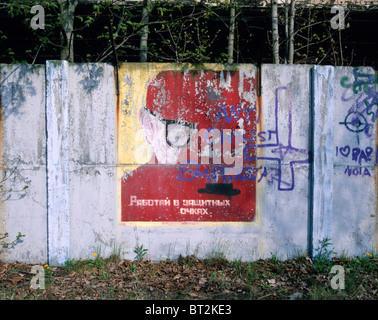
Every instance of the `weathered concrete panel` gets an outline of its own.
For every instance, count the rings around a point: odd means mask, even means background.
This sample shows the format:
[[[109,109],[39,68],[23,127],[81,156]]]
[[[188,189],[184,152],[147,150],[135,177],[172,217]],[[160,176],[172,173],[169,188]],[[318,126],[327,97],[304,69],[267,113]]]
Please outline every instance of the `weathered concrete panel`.
[[[262,84],[262,121],[259,136],[264,137],[258,149],[261,166],[266,167],[268,174],[260,183],[261,187],[259,199],[260,203],[260,211],[261,229],[259,235],[261,257],[268,257],[275,253],[280,259],[300,253],[307,252],[309,220],[308,214],[309,204],[309,115],[310,110],[309,101],[310,80],[309,73],[311,66],[263,65],[261,70]]]
[[[0,65],[1,136],[1,176],[6,171],[9,179],[2,183],[1,193],[3,200],[8,199],[0,205],[0,233],[9,232],[9,240],[14,240],[19,231],[24,235],[23,242],[18,244],[14,249],[10,248],[0,255],[1,259],[8,260],[18,260],[30,263],[40,263],[46,261],[47,249],[46,184],[46,160],[45,156],[46,148],[45,121],[45,66],[39,65],[32,66],[22,65]],[[4,190],[8,190],[12,188],[13,192],[4,194]]]
[[[70,64],[70,97],[72,106],[79,106],[70,110],[70,200],[70,220],[70,254],[71,258],[83,257],[88,258],[93,257],[94,252],[103,254],[112,250],[113,244],[120,245],[124,240],[115,238],[118,224],[116,177],[117,168],[116,155],[117,149],[116,112],[117,108],[116,104],[115,85],[113,67],[107,64]]]
[[[70,162],[69,164],[70,156],[69,144],[70,128],[69,115],[70,111],[69,86],[70,77],[68,61],[48,61],[46,64],[46,119],[47,141],[47,189],[48,209],[47,213],[48,225],[48,260],[51,265],[62,265],[70,256],[69,248],[70,238]]]
[[[333,193],[333,154],[334,132],[334,110],[335,106],[334,97],[334,68],[329,66],[314,66],[312,70],[312,90],[311,94],[312,116],[312,125],[313,129],[312,136],[313,160],[312,168],[311,187],[312,196],[311,199],[312,204],[311,209],[311,241],[312,255],[315,256],[320,252],[322,242],[326,239],[332,239]]]
[[[377,174],[377,129],[378,101],[377,79],[374,70],[368,67],[354,68],[335,68],[334,97],[335,101],[334,122],[334,174],[333,197],[333,219],[332,238],[337,254],[356,255],[362,255],[377,248],[374,242],[377,231],[376,223],[377,207],[377,182],[375,178]]]
[[[116,154],[115,150],[116,142],[116,133],[115,128],[116,122],[115,113],[116,109],[115,102],[115,84],[113,66],[108,64],[80,63],[80,64],[70,64],[70,80],[69,87],[70,101],[71,105],[78,107],[71,108],[70,117],[71,141],[70,139],[71,153],[71,161],[78,165],[114,165],[116,162]]]

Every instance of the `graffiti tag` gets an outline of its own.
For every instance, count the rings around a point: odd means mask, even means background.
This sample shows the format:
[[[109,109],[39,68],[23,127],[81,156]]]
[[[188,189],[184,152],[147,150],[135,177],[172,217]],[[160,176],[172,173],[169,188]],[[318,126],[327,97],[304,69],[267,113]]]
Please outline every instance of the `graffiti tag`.
[[[281,90],[289,90],[285,85],[276,89],[275,94],[274,129],[265,131],[257,132],[258,141],[256,141],[255,133],[253,130],[246,135],[242,135],[244,143],[243,154],[245,162],[253,162],[260,160],[274,162],[276,166],[269,168],[266,166],[255,167],[251,166],[247,166],[243,168],[241,173],[233,176],[225,176],[223,167],[215,164],[211,170],[205,168],[202,172],[199,164],[195,170],[186,167],[185,165],[180,165],[180,173],[177,179],[188,181],[198,177],[206,176],[207,181],[216,181],[220,179],[226,182],[237,181],[239,178],[241,181],[250,180],[261,182],[263,178],[267,178],[269,182],[278,181],[278,191],[290,191],[294,189],[295,185],[295,177],[294,166],[297,164],[305,164],[309,163],[309,154],[307,150],[297,148],[292,145],[292,113],[291,100],[288,105],[290,105],[286,120],[288,129],[284,134],[279,126],[279,101],[278,97]],[[230,111],[222,104],[215,120],[220,121],[222,117],[226,122],[230,122],[233,118],[237,120],[249,121],[250,116],[250,112],[258,112],[255,123],[259,124],[260,118],[260,112],[256,108],[250,109],[243,109],[240,105],[236,108],[231,106]],[[256,148],[268,148],[273,156],[263,157],[256,156]],[[280,135],[286,135],[287,145],[281,142]]]
[[[376,75],[367,73],[360,72],[358,68],[353,68],[353,79],[351,79],[347,76],[342,77],[340,80],[340,85],[345,89],[342,94],[341,98],[342,102],[348,103],[351,102],[352,104],[348,110],[345,119],[338,123],[345,126],[348,130],[357,134],[363,132],[369,137],[371,137],[374,124],[378,117],[378,95],[377,86],[378,80]]]

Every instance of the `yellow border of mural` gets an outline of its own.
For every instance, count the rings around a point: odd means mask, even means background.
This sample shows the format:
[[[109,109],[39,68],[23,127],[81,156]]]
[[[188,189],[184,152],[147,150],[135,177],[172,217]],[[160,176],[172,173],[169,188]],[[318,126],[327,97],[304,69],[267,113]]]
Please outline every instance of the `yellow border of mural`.
[[[152,150],[144,141],[141,126],[138,119],[138,115],[139,109],[134,108],[135,105],[144,106],[146,97],[145,95],[149,81],[161,71],[170,70],[178,71],[183,70],[213,70],[217,71],[226,70],[241,70],[242,68],[251,69],[251,65],[245,65],[241,64],[237,65],[229,66],[217,64],[204,64],[200,65],[186,64],[156,63],[125,63],[120,65],[119,74],[119,108],[117,116],[118,120],[117,137],[118,137],[117,148],[117,193],[118,221],[120,225],[125,226],[223,226],[247,226],[260,225],[260,205],[261,185],[256,183],[256,205],[255,220],[252,222],[199,222],[193,221],[175,222],[121,222],[121,184],[120,182],[125,171],[132,171],[139,167],[141,163],[146,163],[150,159]],[[261,104],[258,100],[258,105],[261,109]],[[134,156],[138,154],[138,159]],[[261,128],[261,121],[259,125]],[[260,152],[259,148],[256,149]]]

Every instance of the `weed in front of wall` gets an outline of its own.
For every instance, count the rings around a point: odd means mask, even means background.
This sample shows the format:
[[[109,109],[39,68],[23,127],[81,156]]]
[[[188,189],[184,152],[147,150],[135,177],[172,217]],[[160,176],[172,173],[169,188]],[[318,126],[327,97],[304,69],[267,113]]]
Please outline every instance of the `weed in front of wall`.
[[[73,271],[74,271],[75,267],[76,261],[75,259],[69,259],[64,262],[67,272],[70,273]]]
[[[229,287],[230,284],[223,270],[214,270],[216,271],[212,271],[210,275],[209,284],[214,286],[219,289],[223,290]]]
[[[11,177],[15,175],[17,168],[16,166],[9,175],[5,170],[0,179],[0,205],[11,198],[12,194],[18,193],[19,195],[18,199],[22,199],[25,195],[24,191],[30,187],[26,185],[20,190],[13,190],[13,188],[9,188],[9,189],[5,187],[6,182],[11,179]],[[12,241],[8,241],[8,233],[0,233],[0,255],[5,249],[12,248],[17,244],[22,242],[21,238],[26,236],[18,232],[16,238]],[[17,161],[21,161],[20,157]]]
[[[243,269],[243,265],[241,259],[235,259],[233,260],[235,261],[231,262],[230,267],[233,268],[235,274],[240,276],[241,276]]]
[[[134,252],[136,255],[135,260],[139,261],[137,262],[142,262],[144,259],[148,251],[148,249],[144,249],[142,244],[141,246],[137,246],[134,250]]]
[[[333,249],[330,247],[332,246],[331,239],[327,237],[320,241],[319,242],[319,248],[317,249],[318,253],[314,256],[313,263],[315,270],[319,273],[329,273],[333,263],[331,260],[332,257],[335,253]]]
[[[45,281],[46,285],[48,285],[52,283],[53,279],[53,275],[54,275],[52,270],[51,270],[49,265],[47,264],[45,265],[44,266],[44,271]]]
[[[332,246],[332,243],[330,238],[327,237],[322,240],[319,240],[319,248],[317,249],[318,253],[315,255],[314,260],[321,259],[331,259],[332,255],[336,254],[335,253],[333,249],[330,249],[330,246]]]
[[[99,270],[102,269],[104,269],[106,265],[106,261],[96,253],[95,253],[92,255],[96,258],[93,260],[89,260],[88,264],[94,267]]]
[[[99,254],[95,253],[93,254],[94,258],[95,259],[83,260],[70,259],[66,261],[65,262],[65,267],[67,271],[67,273],[75,272],[92,271],[101,271],[103,272],[99,275],[103,278],[107,278],[106,271],[104,271],[106,267],[107,263],[106,259],[102,258]]]
[[[123,248],[123,243],[119,244],[116,244],[114,241],[113,245],[113,249],[112,252],[108,258],[108,261],[111,262],[119,262],[121,259]]]
[[[377,261],[378,261],[372,254],[368,253],[366,253],[367,257],[358,257],[352,261],[354,263],[361,269],[365,272],[370,273],[376,271],[377,271],[378,266]]]
[[[133,264],[130,265],[130,266],[125,269],[128,270],[132,272],[133,273],[137,271],[137,265]]]
[[[258,274],[256,265],[252,263],[248,263],[248,266],[246,274],[247,281],[250,285],[251,284],[258,278]]]

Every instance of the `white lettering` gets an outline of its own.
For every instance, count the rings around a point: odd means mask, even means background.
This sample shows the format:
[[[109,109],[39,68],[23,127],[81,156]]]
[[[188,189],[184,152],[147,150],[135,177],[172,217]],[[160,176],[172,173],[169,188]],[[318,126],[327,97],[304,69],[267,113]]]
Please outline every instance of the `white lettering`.
[[[337,265],[332,266],[332,267],[330,272],[333,274],[337,273],[336,274],[331,280],[331,285],[332,289],[345,289],[345,271],[343,266]]]
[[[336,5],[331,8],[331,13],[337,13],[330,21],[331,27],[336,30],[339,29],[345,29],[345,10],[343,6],[339,5]],[[339,23],[336,22],[339,21]]]
[[[45,278],[44,269],[43,267],[38,265],[34,265],[31,270],[31,273],[36,275],[32,277],[31,282],[31,288],[34,289],[45,289]]]
[[[38,12],[31,20],[30,24],[32,28],[32,29],[36,30],[37,29],[45,29],[45,13],[44,8],[40,5],[34,5],[31,9],[31,13],[34,14]]]
[[[179,309],[179,307],[163,307],[155,306],[155,304],[153,304],[152,307],[147,307],[145,313],[145,314],[152,315],[171,315],[175,318],[177,316]]]
[[[133,206],[134,203],[136,203],[136,196],[130,196],[130,206]]]

